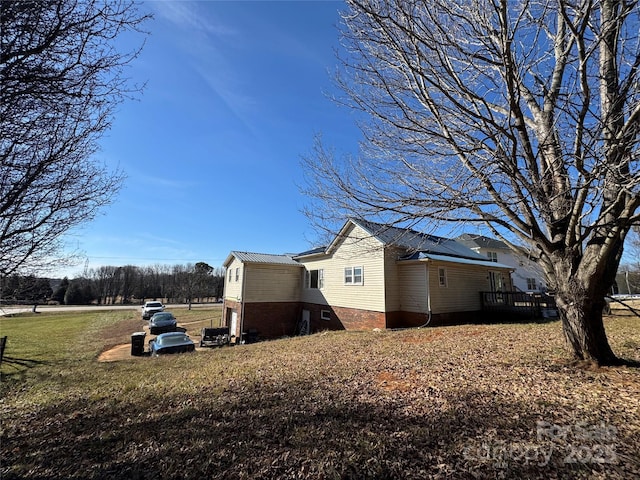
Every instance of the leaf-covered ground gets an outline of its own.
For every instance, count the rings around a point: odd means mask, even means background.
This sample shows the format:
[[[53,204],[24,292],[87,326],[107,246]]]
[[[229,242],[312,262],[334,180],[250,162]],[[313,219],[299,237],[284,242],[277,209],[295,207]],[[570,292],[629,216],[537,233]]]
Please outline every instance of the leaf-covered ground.
[[[161,358],[134,359],[113,363],[96,363],[97,351],[85,359],[37,366],[20,382],[8,378],[2,401],[1,473],[3,479],[162,479],[166,478],[283,479],[574,478],[640,478],[640,368],[590,368],[570,363],[558,322],[541,324],[470,325],[414,330],[373,332],[333,332]],[[640,318],[610,316],[605,323],[614,350],[624,358],[640,360]],[[113,327],[103,329],[113,339]]]

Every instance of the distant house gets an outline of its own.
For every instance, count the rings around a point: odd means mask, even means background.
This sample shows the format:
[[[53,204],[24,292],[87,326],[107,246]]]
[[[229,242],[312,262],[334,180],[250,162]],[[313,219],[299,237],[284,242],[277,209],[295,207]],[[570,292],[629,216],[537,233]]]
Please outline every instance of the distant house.
[[[617,274],[611,293],[621,295],[636,295],[640,293],[640,289],[638,287],[640,284],[640,274],[635,271],[630,271],[627,269],[620,269]]]
[[[224,262],[225,270],[224,319],[236,336],[243,332],[257,331],[261,337],[274,337],[332,329],[379,329],[472,321],[478,318],[482,309],[480,292],[512,290],[510,266],[489,260],[454,240],[428,235],[411,230],[384,226],[374,223],[349,219],[328,246],[297,254],[277,255],[232,251]]]
[[[456,238],[456,240],[482,256],[491,261],[507,265],[513,268],[512,279],[514,289],[524,292],[531,292],[536,293],[545,291],[547,286],[542,269],[533,261],[523,256],[519,256],[502,241],[480,235],[470,234],[464,234]]]

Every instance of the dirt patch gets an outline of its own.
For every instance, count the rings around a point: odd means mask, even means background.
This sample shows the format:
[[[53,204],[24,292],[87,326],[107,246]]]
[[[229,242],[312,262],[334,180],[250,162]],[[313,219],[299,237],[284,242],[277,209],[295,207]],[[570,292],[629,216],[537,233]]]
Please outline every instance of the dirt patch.
[[[121,344],[123,345],[118,345],[106,351],[102,352],[99,356],[97,360],[99,362],[111,362],[124,360],[134,358],[143,358],[141,357],[131,356],[131,344]]]
[[[125,344],[120,344],[112,347],[102,352],[97,359],[98,362],[110,362],[121,361],[131,359],[137,359],[144,358],[148,355],[140,356],[135,356],[131,355],[131,346],[130,342]],[[153,338],[155,338],[155,335],[151,336],[148,333],[148,328],[146,327],[143,331],[147,331],[147,337],[145,337],[145,350],[147,349],[148,341]],[[189,336],[194,342],[196,346],[196,350],[201,350],[198,346],[200,341],[200,336]]]
[[[390,392],[406,392],[412,390],[416,385],[416,372],[410,372],[407,377],[401,376],[393,372],[387,371],[381,371],[376,376],[376,380],[380,389]]]

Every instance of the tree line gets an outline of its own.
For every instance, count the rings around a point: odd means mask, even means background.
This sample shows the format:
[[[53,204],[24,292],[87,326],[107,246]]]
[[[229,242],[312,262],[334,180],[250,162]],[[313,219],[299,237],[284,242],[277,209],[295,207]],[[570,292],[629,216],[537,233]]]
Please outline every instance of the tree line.
[[[152,298],[173,303],[186,303],[208,301],[215,301],[223,296],[224,272],[221,267],[215,268],[201,261],[195,264],[173,265],[157,265],[140,267],[132,265],[118,266],[103,266],[86,270],[81,276],[71,279],[53,279],[39,278],[32,275],[13,275],[0,279],[0,302],[5,303],[53,303],[71,305],[92,304],[105,305],[141,303]]]

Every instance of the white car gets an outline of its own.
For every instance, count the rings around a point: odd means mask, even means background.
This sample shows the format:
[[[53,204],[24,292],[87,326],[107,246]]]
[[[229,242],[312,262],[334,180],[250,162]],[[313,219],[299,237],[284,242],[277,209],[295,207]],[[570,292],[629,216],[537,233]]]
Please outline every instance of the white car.
[[[164,311],[165,307],[161,302],[155,301],[151,301],[145,303],[142,307],[142,317],[145,321],[149,319],[156,313]]]

